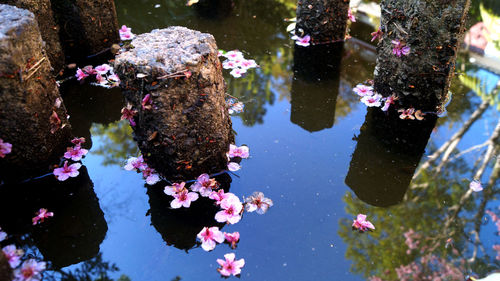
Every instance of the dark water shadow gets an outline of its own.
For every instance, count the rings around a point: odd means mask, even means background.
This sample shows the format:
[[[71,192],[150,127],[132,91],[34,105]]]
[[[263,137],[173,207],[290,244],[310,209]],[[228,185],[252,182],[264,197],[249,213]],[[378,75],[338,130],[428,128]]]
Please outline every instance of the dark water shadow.
[[[360,135],[356,137],[357,145],[352,157],[349,169],[345,182],[362,201],[374,206],[385,207],[397,204],[402,201],[414,173],[419,163],[436,122],[436,118],[430,115],[424,120],[402,120],[396,111],[390,110],[387,115],[378,108],[368,108],[364,123],[360,130]]]
[[[150,209],[147,213],[151,215],[151,223],[161,235],[163,240],[170,246],[187,251],[193,248],[197,245],[196,238],[197,234],[205,227],[217,226],[220,230],[226,224],[218,223],[215,219],[215,214],[221,209],[214,204],[214,200],[202,197],[191,203],[191,207],[187,208],[173,209],[170,208],[170,202],[174,198],[163,193],[165,183],[153,186],[149,186],[147,192],[149,199]],[[215,178],[221,185],[225,192],[229,191],[231,181],[231,177],[226,173]]]
[[[198,16],[208,19],[219,20],[229,16],[233,10],[235,5],[233,0],[200,0],[199,2],[193,5]]]
[[[99,253],[99,248],[106,235],[108,228],[97,197],[93,189],[93,183],[88,174],[86,167],[82,166],[79,171],[80,175],[75,178],[71,178],[63,182],[58,181],[55,177],[49,176],[42,179],[19,185],[4,185],[0,187],[0,212],[8,215],[0,216],[0,225],[4,231],[20,240],[15,243],[21,245],[35,245],[42,254],[45,261],[49,261],[53,268],[57,269],[91,259]],[[43,223],[33,226],[32,219],[40,208],[46,208],[55,215],[47,219]]]
[[[310,132],[320,131],[333,126],[335,121],[335,114],[336,102],[339,91],[340,75],[340,66],[342,58],[343,46],[343,42],[340,43],[316,45],[307,47],[296,46],[294,53],[294,77],[291,89],[291,122]]]
[[[124,103],[120,88],[107,89],[102,87],[93,86],[88,83],[80,83],[75,80],[63,84],[60,89],[62,95],[69,115],[72,126],[72,131],[74,136],[85,137],[87,141],[83,146],[90,149],[92,145],[90,129],[93,123],[97,123],[106,125],[121,119],[121,110],[124,105]]]

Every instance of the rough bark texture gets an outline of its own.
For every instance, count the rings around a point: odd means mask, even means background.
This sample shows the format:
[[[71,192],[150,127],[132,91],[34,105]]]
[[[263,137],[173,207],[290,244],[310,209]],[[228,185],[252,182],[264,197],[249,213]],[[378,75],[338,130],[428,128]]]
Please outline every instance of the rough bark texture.
[[[413,107],[427,111],[438,111],[438,109],[447,98],[450,81],[454,71],[457,52],[465,26],[465,21],[471,0],[432,1],[418,0],[401,1],[397,0],[382,0],[381,5],[382,9],[381,28],[384,33],[383,39],[378,46],[378,52],[377,65],[374,73],[375,79],[375,90],[384,96],[395,94],[399,97],[399,106],[406,108]],[[409,54],[399,57],[393,54],[393,40],[398,40],[410,48]]]
[[[202,173],[211,173],[226,169],[227,160],[225,155],[234,139],[231,130],[231,122],[224,99],[225,85],[222,75],[222,68],[217,55],[218,50],[213,36],[181,27],[170,27],[137,36],[132,42],[133,48],[116,56],[115,69],[120,78],[126,101],[139,111],[135,119],[134,136],[148,164],[169,179],[196,177]],[[151,94],[152,104],[151,109],[142,109],[141,102],[147,94]],[[174,73],[182,77],[160,78]],[[191,72],[191,77],[184,77],[187,71]]]
[[[344,40],[346,32],[348,16],[349,0],[299,0],[297,4],[297,15],[296,32],[297,36],[310,35],[312,44],[330,43]]]
[[[291,122],[298,125],[308,131],[313,132],[325,129],[334,126],[336,102],[338,94],[340,77],[340,64],[342,56],[343,42],[338,43],[317,45],[306,47],[296,46],[294,52],[294,78],[292,82],[291,95]]]
[[[90,55],[95,54],[108,48],[114,43],[118,43],[120,39],[118,31],[119,29],[114,1],[112,0],[51,0],[56,19],[61,28],[60,33],[61,42],[68,61],[81,61]]]
[[[220,208],[213,204],[213,200],[201,197],[191,204],[190,208],[170,209],[170,203],[173,198],[172,196],[166,196],[163,191],[164,183],[157,186],[148,187],[147,193],[149,198],[150,209],[148,213],[151,217],[151,223],[161,235],[163,240],[170,246],[173,246],[179,249],[187,251],[197,245],[197,235],[205,226],[217,226],[221,231],[225,224],[223,223],[218,223],[213,219]],[[216,179],[221,185],[225,192],[229,192],[231,178],[227,173],[216,177]]]
[[[3,253],[0,253],[0,281],[9,281],[13,280],[13,273],[8,261]]]
[[[12,144],[12,152],[5,157],[0,159],[0,168],[3,172],[0,179],[29,175],[40,169],[46,169],[51,161],[62,156],[70,136],[70,128],[67,118],[66,109],[62,103],[59,107],[55,106],[56,99],[60,97],[55,81],[51,74],[51,65],[42,46],[42,40],[34,16],[31,12],[11,6],[0,4],[0,138]],[[51,122],[51,116],[57,114],[61,122]]]
[[[64,56],[60,42],[59,35],[59,26],[56,24],[53,13],[50,0],[0,0],[0,4],[7,4],[31,11],[36,17],[42,38],[45,42],[45,49],[55,73],[56,74],[64,67]]]
[[[436,116],[421,121],[415,120],[403,120],[399,118],[399,114],[394,110],[390,108],[388,116],[378,108],[369,108],[357,140],[357,145],[352,157],[349,169],[345,182],[361,200],[374,206],[387,207],[401,202],[411,181],[412,177],[423,154],[429,138],[436,122]]]

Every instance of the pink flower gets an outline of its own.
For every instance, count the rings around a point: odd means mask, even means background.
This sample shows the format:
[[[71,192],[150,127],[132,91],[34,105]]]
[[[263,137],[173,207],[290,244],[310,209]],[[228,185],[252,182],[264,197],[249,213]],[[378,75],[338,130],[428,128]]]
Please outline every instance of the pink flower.
[[[191,186],[191,190],[197,192],[199,192],[201,196],[206,197],[207,197],[211,194],[213,189],[214,190],[216,189],[220,186],[219,185],[215,179],[210,179],[208,174],[201,174],[197,179],[195,183]]]
[[[263,196],[265,195],[261,192],[254,192],[251,196],[245,199],[245,209],[247,212],[251,212],[255,211],[259,214],[263,214],[266,213],[269,207],[273,206],[273,201],[270,199]]]
[[[0,137],[0,158],[4,158],[7,154],[11,153],[12,148],[12,144],[5,142]]]
[[[381,105],[381,101],[382,97],[380,94],[375,94],[372,96],[366,96],[361,99],[361,103],[362,102],[369,107],[378,107]]]
[[[78,169],[82,166],[80,163],[75,163],[68,166],[68,161],[65,161],[64,165],[63,167],[54,169],[53,173],[59,181],[64,181],[70,177],[76,177],[80,174],[79,173]]]
[[[142,170],[143,178],[147,179],[146,180],[146,183],[150,185],[153,185],[160,181],[159,175],[156,172],[153,168],[147,167],[146,168]]]
[[[57,111],[53,111],[50,117],[49,118],[49,122],[51,126],[51,132],[52,134],[56,132],[61,126],[61,120],[56,112]]]
[[[232,194],[226,198],[222,200],[220,206],[223,210],[216,213],[215,217],[216,221],[222,223],[226,222],[230,224],[234,224],[240,221],[241,217],[240,214],[243,208],[243,206],[238,197]]]
[[[352,228],[361,231],[359,232],[364,232],[368,230],[373,230],[375,229],[374,225],[370,222],[366,220],[366,215],[362,214],[358,214],[356,219],[354,220],[353,221]]]
[[[130,32],[131,32],[131,28],[129,28],[125,25],[122,25],[121,29],[118,31],[123,33]]]
[[[244,56],[243,55],[240,51],[234,50],[230,51],[229,51],[224,55],[227,59],[232,60],[242,60]]]
[[[142,109],[145,110],[151,110],[152,108],[152,99],[150,94],[148,94],[143,98],[142,103]]]
[[[232,158],[237,157],[243,158],[245,159],[249,157],[249,150],[248,146],[244,146],[237,147],[236,145],[230,144],[230,148],[228,154],[228,156]]]
[[[224,56],[224,51],[222,50],[218,50],[218,57],[223,56]]]
[[[21,268],[16,270],[14,273],[15,277],[14,281],[30,281],[41,280],[42,277],[41,274],[46,268],[46,263],[44,262],[37,262],[37,261],[33,259],[29,259],[24,262]]]
[[[88,65],[86,66],[82,69],[83,71],[84,72],[89,75],[93,75],[97,73],[93,67],[92,65]]]
[[[234,194],[230,193],[225,193],[223,189],[219,189],[218,191],[212,191],[210,195],[209,194],[209,198],[216,201],[216,205],[220,205],[223,199],[227,198],[230,196],[235,196]]]
[[[222,64],[224,69],[232,69],[236,67],[237,67],[237,65],[235,61],[229,60],[227,60],[222,63],[224,64]]]
[[[387,111],[392,103],[393,105],[395,100],[396,100],[395,96],[391,96],[387,98],[386,99],[384,103],[384,105],[381,110],[385,112],[386,111]]]
[[[408,109],[400,109],[399,108],[398,113],[400,113],[400,119],[409,119],[413,120],[416,118],[412,115],[415,113],[415,109],[414,108],[410,108]]]
[[[482,183],[476,180],[472,180],[474,181],[471,181],[469,187],[472,191],[477,192],[479,192],[483,190],[483,188],[481,184]]]
[[[106,64],[101,64],[103,65],[100,65],[96,67],[95,68],[95,72],[96,70],[98,74],[103,75],[107,74],[107,73],[113,69],[110,65]]]
[[[85,143],[85,138],[83,137],[79,138],[73,138],[75,139],[71,140],[71,144],[72,143],[76,145],[80,145],[84,143]]]
[[[165,186],[164,191],[165,194],[173,196],[176,194],[180,193],[181,191],[185,190],[185,182],[180,182],[182,183],[173,183],[173,185],[171,186]]]
[[[182,207],[189,208],[192,201],[196,201],[199,197],[197,193],[192,192],[188,192],[188,191],[189,190],[185,189],[181,191],[180,192],[173,195],[175,199],[171,201],[171,208],[177,209],[178,208]]]
[[[296,35],[294,35],[293,37],[292,35],[292,40],[295,40],[297,45],[301,46],[306,47],[310,45],[310,41],[311,39],[309,35],[305,35],[304,37],[300,37]]]
[[[233,172],[237,171],[241,169],[241,167],[238,163],[234,162],[229,162],[227,168],[228,166],[228,170]]]
[[[221,259],[217,259],[217,263],[222,267],[217,269],[222,276],[228,277],[231,275],[238,276],[241,272],[241,268],[245,265],[245,261],[246,260],[242,259],[235,261],[235,254],[233,253],[229,253],[224,255],[225,259],[225,261]]]
[[[66,159],[70,159],[74,161],[80,161],[84,155],[85,156],[88,152],[88,150],[86,149],[81,148],[79,145],[74,146],[76,147],[69,147],[68,146],[67,151],[64,155],[64,156]]]
[[[240,236],[239,232],[229,233],[224,232],[224,236],[226,241],[230,244],[232,249],[234,249],[236,248],[236,244],[239,242]]]
[[[131,28],[129,28],[125,25],[122,25],[121,29],[119,31],[120,39],[123,41],[127,40],[131,40],[136,36],[131,32]]]
[[[41,208],[36,214],[36,216],[32,218],[33,225],[35,225],[39,223],[44,222],[45,219],[53,216],[55,214],[52,212],[48,212],[48,210],[44,208]]]
[[[11,267],[11,268],[15,268],[19,265],[21,261],[20,259],[23,254],[24,254],[22,250],[18,250],[14,245],[8,245],[2,249],[3,253],[5,256]]]
[[[100,74],[98,74],[100,73],[96,74],[96,81],[101,85],[106,85],[108,83],[107,79]]]
[[[360,97],[371,96],[374,94],[372,86],[367,86],[362,84],[358,84],[353,90],[356,94],[360,96]]]
[[[376,31],[371,33],[372,38],[371,41],[372,42],[376,40],[378,37],[379,41],[382,37],[383,33],[380,28],[379,26],[379,29]]]
[[[147,168],[147,164],[145,163],[142,155],[138,157],[131,157],[127,160],[127,164],[124,167],[124,169],[128,171],[135,170],[141,171]]]
[[[239,64],[241,68],[248,69],[258,67],[258,66],[255,61],[255,60],[252,59],[248,60],[244,59],[239,63],[241,64]]]
[[[137,114],[137,110],[132,109],[132,105],[130,104],[131,103],[127,104],[127,107],[123,107],[121,111],[122,114],[121,119],[122,120],[129,120],[131,126],[136,126],[136,124],[134,120],[134,116]]]
[[[201,247],[206,251],[210,251],[214,249],[216,245],[216,243],[220,243],[224,242],[224,234],[220,231],[218,227],[204,227],[197,236],[197,237],[202,243]]]
[[[348,11],[348,19],[352,22],[356,22],[356,19],[352,12],[351,8],[349,6]]]
[[[76,76],[78,81],[82,80],[83,79],[84,79],[89,76],[90,75],[88,75],[83,71],[79,68],[78,68],[75,76]]]
[[[246,74],[246,69],[234,68],[230,73],[233,77],[238,78],[240,78],[245,72]]]
[[[392,44],[394,44],[393,50],[393,54],[394,54],[399,57],[400,57],[403,55],[408,55],[410,52],[410,47],[406,46],[403,45],[403,43],[396,39],[397,40],[392,40]]]

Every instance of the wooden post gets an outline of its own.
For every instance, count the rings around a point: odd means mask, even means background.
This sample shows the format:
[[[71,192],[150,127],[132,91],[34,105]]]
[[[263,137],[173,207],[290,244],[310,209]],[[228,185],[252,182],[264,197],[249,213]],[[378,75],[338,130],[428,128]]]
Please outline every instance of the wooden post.
[[[450,81],[453,75],[457,53],[465,27],[466,16],[470,5],[470,0],[435,1],[415,0],[402,1],[398,0],[382,0],[381,5],[382,14],[381,23],[381,29],[384,33],[383,40],[379,43],[377,63],[374,74],[375,78],[375,90],[386,97],[395,93],[399,98],[397,107],[407,108],[412,107],[425,111],[437,112],[447,98]],[[408,48],[406,54],[402,53],[403,48]]]
[[[51,162],[56,164],[64,152],[70,137],[70,128],[65,107],[60,97],[56,83],[51,73],[51,65],[43,47],[42,39],[34,16],[31,12],[11,6],[0,4],[0,45],[2,56],[0,56],[0,137],[5,142],[12,143],[12,152],[0,159],[1,179],[22,176],[26,177],[34,172],[39,173],[39,170],[47,170]]]
[[[226,169],[227,161],[226,155],[230,143],[235,142],[231,129],[231,121],[225,104],[225,83],[222,76],[222,66],[217,56],[218,50],[212,35],[195,31],[182,27],[170,27],[166,29],[154,30],[150,33],[138,35],[132,42],[133,48],[118,55],[115,61],[115,71],[120,77],[125,99],[137,113],[135,118],[134,137],[138,144],[147,163],[161,174],[170,179],[179,178],[194,178],[203,173],[213,173]]]
[[[105,50],[115,43],[120,41],[118,24],[115,5],[113,0],[51,0],[57,22],[61,28],[60,33],[61,42],[66,56],[74,62],[82,60],[89,56]]]
[[[348,16],[349,0],[299,0],[297,4],[297,20],[295,32],[297,36],[302,36],[309,35],[313,44],[331,43],[334,42],[343,41],[346,34]]]
[[[64,67],[64,56],[60,42],[58,30],[59,28],[55,21],[50,0],[0,0],[0,4],[7,4],[15,6],[19,8],[30,10],[35,15],[40,31],[42,37],[45,42],[45,49],[55,73],[56,74]]]

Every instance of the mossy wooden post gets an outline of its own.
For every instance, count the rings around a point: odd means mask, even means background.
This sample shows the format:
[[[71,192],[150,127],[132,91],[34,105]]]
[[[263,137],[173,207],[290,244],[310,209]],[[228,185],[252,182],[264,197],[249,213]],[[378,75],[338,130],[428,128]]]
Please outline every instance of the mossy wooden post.
[[[381,5],[382,14],[381,23],[381,29],[384,33],[382,41],[378,44],[378,52],[377,65],[374,73],[375,90],[386,97],[395,93],[399,98],[397,107],[407,108],[412,107],[426,111],[438,111],[447,98],[450,81],[453,75],[457,53],[465,27],[466,16],[470,5],[470,0],[431,1],[427,0],[382,0]],[[392,52],[395,46],[394,40],[401,42],[400,48],[405,46],[410,48],[409,53],[399,57]]]
[[[12,6],[0,4],[0,138],[4,141],[12,144],[12,152],[0,159],[1,179],[9,177],[29,175],[31,172],[47,168],[54,157],[59,158],[63,154],[70,135],[70,129],[64,104],[56,101],[61,100],[56,83],[51,73],[51,65],[43,48],[43,44],[35,17],[31,12]]]
[[[120,41],[118,24],[114,0],[51,0],[56,19],[61,28],[60,35],[65,54],[73,61],[78,61],[86,58],[87,56],[95,54],[105,50],[115,43]]]
[[[37,20],[41,35],[45,43],[45,49],[55,73],[56,74],[64,67],[64,56],[60,42],[58,30],[59,28],[55,21],[50,0],[0,0],[0,4],[7,4],[31,11],[35,16]]]
[[[115,71],[120,77],[126,101],[138,112],[135,118],[134,136],[148,164],[169,179],[182,178],[194,178],[203,173],[213,173],[226,169],[227,162],[226,153],[234,139],[231,129],[231,122],[225,102],[225,83],[222,76],[222,66],[217,56],[218,50],[212,35],[180,27],[170,27],[139,35],[130,44],[134,47],[118,55],[115,61]]]
[[[310,35],[312,44],[317,44],[330,43],[344,40],[346,33],[348,17],[349,0],[299,0],[297,4],[297,19],[295,32],[297,36],[301,36]]]

